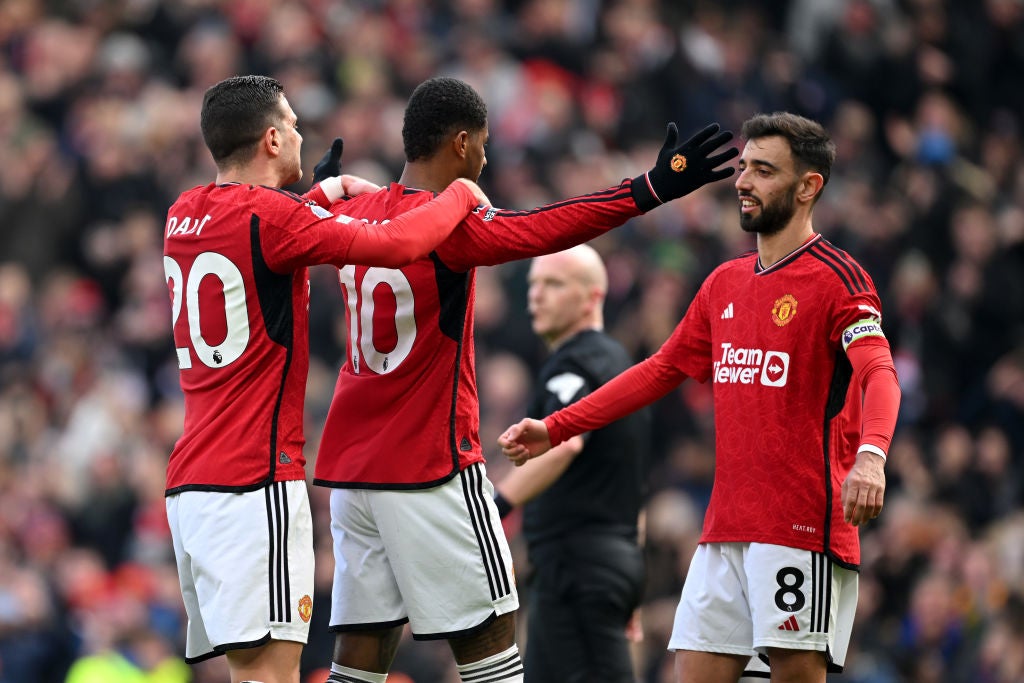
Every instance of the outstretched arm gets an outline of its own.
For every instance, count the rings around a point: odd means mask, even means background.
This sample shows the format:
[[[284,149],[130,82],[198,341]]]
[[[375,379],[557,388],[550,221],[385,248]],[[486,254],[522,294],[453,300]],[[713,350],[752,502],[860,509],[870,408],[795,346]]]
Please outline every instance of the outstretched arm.
[[[854,372],[854,377],[863,390],[863,403],[862,436],[855,463],[842,486],[842,500],[845,520],[857,527],[879,516],[883,505],[885,486],[884,464],[895,427],[900,399],[900,388],[888,345],[884,341],[880,343],[861,343],[850,346],[846,351]]]
[[[364,222],[350,244],[347,262],[395,268],[401,267],[427,255],[442,242],[469,212],[488,199],[474,182],[459,178],[432,200],[385,223],[373,225]]]
[[[550,415],[542,421],[528,418],[508,428],[497,440],[504,454],[517,466],[561,443],[570,437],[603,427],[661,398],[686,379],[687,375],[669,361],[663,347],[658,353],[618,375],[600,388],[579,401]]]
[[[733,137],[731,132],[720,130],[718,124],[711,124],[681,144],[674,124],[669,124],[668,134],[654,166],[643,174],[606,189],[527,210],[512,210],[492,208],[475,213],[438,250],[438,254],[447,267],[461,272],[476,266],[494,265],[556,252],[588,241],[663,203],[686,195],[705,185],[733,175],[735,168],[718,168],[739,154],[733,146],[720,151]]]

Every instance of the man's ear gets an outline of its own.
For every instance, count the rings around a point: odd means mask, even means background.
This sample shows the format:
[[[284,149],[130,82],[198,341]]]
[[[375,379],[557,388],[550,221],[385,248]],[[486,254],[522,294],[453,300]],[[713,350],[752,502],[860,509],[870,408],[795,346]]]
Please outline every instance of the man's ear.
[[[272,157],[276,157],[280,154],[283,141],[281,132],[277,128],[272,126],[267,129],[264,134],[262,139],[262,143],[268,155]]]
[[[797,196],[800,201],[812,203],[820,193],[824,185],[824,178],[820,173],[808,171],[803,176],[798,187]]]
[[[459,131],[453,138],[452,141],[453,150],[458,158],[465,159],[469,144],[469,134],[466,130]]]

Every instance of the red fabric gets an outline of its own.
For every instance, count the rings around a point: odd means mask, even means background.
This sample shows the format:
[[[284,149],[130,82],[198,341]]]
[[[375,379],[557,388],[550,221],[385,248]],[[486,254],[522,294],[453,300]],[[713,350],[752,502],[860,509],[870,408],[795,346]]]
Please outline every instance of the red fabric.
[[[600,426],[633,409],[657,399],[686,377],[713,382],[716,450],[715,481],[701,539],[705,542],[761,542],[825,552],[837,561],[853,567],[861,561],[857,529],[844,521],[840,493],[862,442],[887,449],[895,423],[899,392],[880,322],[880,303],[871,279],[850,256],[817,235],[767,270],[761,267],[754,251],[721,265],[706,279],[671,338],[649,359],[568,408],[545,419],[553,443]]]
[[[355,220],[342,221],[305,198],[280,189],[231,183],[198,187],[183,193],[169,210],[165,234],[165,268],[173,310],[173,333],[185,402],[184,432],[170,455],[167,474],[167,490],[252,490],[272,482],[304,479],[303,409],[308,361],[308,265],[328,263],[344,264],[354,257],[370,265],[392,266],[423,254],[444,237],[473,204],[472,193],[461,185],[436,204],[380,227]],[[311,194],[325,199],[317,186]]]
[[[443,482],[465,467],[485,459],[479,435],[479,410],[474,359],[475,268],[554,252],[588,240],[639,214],[628,181],[600,192],[525,211],[509,211],[484,206],[469,215],[431,256],[396,270],[347,266],[339,274],[347,307],[348,337],[345,362],[341,369],[318,452],[314,484],[355,488],[421,488]],[[332,209],[379,222],[428,201],[432,194],[393,183],[387,191],[340,200]]]
[[[898,379],[889,348],[887,344],[863,342],[849,346],[847,353],[859,385],[863,388],[863,397],[861,443],[875,446],[888,453],[895,427],[901,396]]]

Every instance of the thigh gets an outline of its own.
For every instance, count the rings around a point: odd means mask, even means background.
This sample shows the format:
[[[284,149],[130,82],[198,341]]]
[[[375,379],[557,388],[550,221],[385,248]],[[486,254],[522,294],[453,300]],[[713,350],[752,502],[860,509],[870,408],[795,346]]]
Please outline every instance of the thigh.
[[[369,491],[374,517],[416,639],[454,638],[466,635],[495,617],[515,611],[518,605],[511,555],[493,499],[493,488],[482,463],[471,466],[443,485],[429,489],[406,491]]]
[[[743,566],[747,543],[704,543],[698,545],[685,580],[673,627],[668,649],[735,655],[747,658],[755,654],[753,647],[753,631],[750,608],[746,599],[747,589]]]
[[[747,559],[747,576],[754,626],[753,643],[758,652],[764,654],[771,648],[822,652],[833,670],[842,670],[857,599],[857,572],[836,565],[823,553],[766,544],[751,544]]]
[[[194,662],[233,649],[250,648],[270,640],[307,642],[312,607],[313,573],[312,523],[305,481],[278,482],[258,491],[242,493],[184,492],[167,501],[180,582],[189,620],[185,658]]]

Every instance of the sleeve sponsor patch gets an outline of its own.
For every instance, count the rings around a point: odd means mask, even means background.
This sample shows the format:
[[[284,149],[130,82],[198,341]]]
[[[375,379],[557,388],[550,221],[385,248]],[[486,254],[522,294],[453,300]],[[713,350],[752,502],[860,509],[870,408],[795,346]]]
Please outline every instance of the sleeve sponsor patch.
[[[585,385],[585,380],[578,375],[571,373],[563,373],[549,379],[545,386],[547,390],[556,396],[563,405],[567,405],[578,392]]]
[[[842,334],[842,342],[844,351],[856,340],[866,337],[884,337],[881,325],[877,320],[869,319],[862,319],[847,327]]]
[[[314,215],[321,219],[330,217],[332,214],[325,209],[314,203],[308,203],[307,205],[310,209]]]

